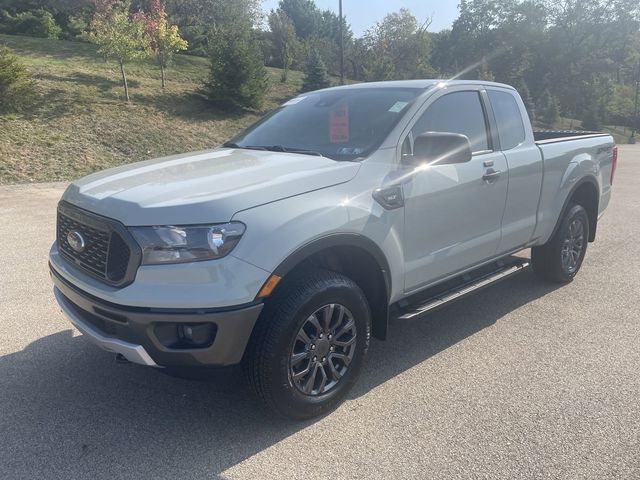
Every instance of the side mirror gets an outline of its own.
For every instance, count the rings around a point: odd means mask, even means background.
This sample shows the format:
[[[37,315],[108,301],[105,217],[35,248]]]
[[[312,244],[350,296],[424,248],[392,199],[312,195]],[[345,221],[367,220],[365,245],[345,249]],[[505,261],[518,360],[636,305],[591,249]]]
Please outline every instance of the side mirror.
[[[441,164],[455,164],[469,162],[472,158],[472,152],[470,142],[467,136],[460,134],[444,132],[426,132],[414,138],[414,144],[413,155],[410,159],[411,163],[418,164],[425,163]]]

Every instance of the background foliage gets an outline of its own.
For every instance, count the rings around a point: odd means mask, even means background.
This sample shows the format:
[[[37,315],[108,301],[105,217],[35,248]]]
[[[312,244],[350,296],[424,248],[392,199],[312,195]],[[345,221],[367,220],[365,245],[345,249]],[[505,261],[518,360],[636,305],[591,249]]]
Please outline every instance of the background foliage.
[[[561,115],[582,120],[631,125],[633,121],[634,86],[640,67],[640,3],[635,0],[461,0],[458,17],[450,30],[429,33],[429,19],[417,19],[406,9],[390,13],[358,39],[354,37],[347,19],[343,20],[347,78],[364,81],[431,77],[485,79],[508,83],[518,87],[538,120],[550,123]],[[289,69],[303,70],[314,51],[318,54],[330,74],[339,75],[339,19],[333,11],[319,9],[312,0],[281,0],[276,10],[270,13],[261,12],[261,0],[164,0],[132,0],[131,13],[145,11],[148,18],[161,7],[171,53],[184,49],[183,39],[188,42],[188,54],[208,56],[226,40],[220,29],[238,31],[260,50],[265,65],[283,68],[283,81]],[[87,29],[97,9],[106,3],[123,3],[116,0],[0,0],[0,33],[74,39]],[[162,58],[155,47],[156,58]]]

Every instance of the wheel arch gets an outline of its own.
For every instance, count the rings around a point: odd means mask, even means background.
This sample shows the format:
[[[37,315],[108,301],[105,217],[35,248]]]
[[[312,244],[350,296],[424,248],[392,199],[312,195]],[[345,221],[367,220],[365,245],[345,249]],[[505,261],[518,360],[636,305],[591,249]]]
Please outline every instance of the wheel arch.
[[[565,215],[568,210],[570,205],[574,203],[580,204],[587,212],[589,220],[589,242],[594,242],[596,235],[600,194],[600,189],[597,179],[590,175],[582,178],[573,186],[566,198],[557,220],[550,238],[553,238],[560,226]]]
[[[391,292],[391,279],[388,261],[379,246],[370,239],[360,234],[350,233],[338,233],[325,236],[314,240],[304,245],[296,250],[280,263],[273,273],[283,279],[282,284],[286,283],[287,276],[300,269],[317,267],[324,268],[344,274],[353,280],[363,291],[369,303],[372,317],[372,335],[376,338],[384,340],[387,333],[389,300]]]

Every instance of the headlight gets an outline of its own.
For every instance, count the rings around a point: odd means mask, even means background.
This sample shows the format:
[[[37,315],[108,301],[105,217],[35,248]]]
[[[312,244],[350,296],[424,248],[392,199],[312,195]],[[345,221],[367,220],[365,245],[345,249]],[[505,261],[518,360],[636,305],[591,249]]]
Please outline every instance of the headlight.
[[[181,263],[215,259],[223,257],[229,253],[236,245],[245,231],[245,225],[236,221],[226,224],[212,225],[133,227],[129,229],[143,251],[142,265]]]

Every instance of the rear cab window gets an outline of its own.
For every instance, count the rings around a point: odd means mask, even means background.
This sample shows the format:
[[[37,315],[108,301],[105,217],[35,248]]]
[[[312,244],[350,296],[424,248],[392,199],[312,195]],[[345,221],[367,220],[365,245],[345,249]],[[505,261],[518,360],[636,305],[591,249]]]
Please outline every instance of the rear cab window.
[[[488,94],[494,114],[497,125],[498,133],[502,150],[511,150],[525,141],[525,127],[522,118],[522,113],[514,96],[510,92],[495,90],[488,90]]]

